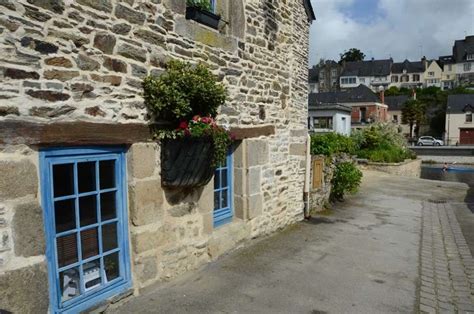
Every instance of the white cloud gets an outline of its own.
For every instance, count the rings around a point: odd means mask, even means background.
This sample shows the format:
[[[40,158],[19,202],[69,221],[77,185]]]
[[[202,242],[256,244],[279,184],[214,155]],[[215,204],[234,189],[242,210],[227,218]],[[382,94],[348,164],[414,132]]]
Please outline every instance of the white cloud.
[[[362,50],[368,58],[373,57],[379,59],[393,57],[395,61],[402,61],[406,58],[413,60],[419,60],[422,54],[431,59],[451,53],[454,40],[464,38],[465,34],[474,36],[474,0],[378,0],[378,14],[374,19],[367,23],[352,19],[347,15],[347,6],[362,0],[311,0],[317,17],[311,28],[310,55],[310,64],[316,64],[320,58],[339,60],[339,54],[346,50],[354,47]]]

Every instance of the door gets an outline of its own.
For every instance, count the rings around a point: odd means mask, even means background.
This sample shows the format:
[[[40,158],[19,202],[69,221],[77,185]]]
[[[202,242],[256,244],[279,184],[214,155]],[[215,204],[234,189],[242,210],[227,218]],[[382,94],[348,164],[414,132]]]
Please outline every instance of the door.
[[[461,128],[460,131],[460,144],[463,145],[474,145],[474,128]]]

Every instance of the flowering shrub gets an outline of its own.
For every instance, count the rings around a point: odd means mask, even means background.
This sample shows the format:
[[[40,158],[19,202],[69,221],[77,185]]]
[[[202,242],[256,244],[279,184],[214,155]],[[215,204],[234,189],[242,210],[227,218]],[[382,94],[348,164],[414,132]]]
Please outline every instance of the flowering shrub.
[[[214,150],[212,165],[216,166],[225,161],[227,150],[231,143],[230,133],[216,124],[215,119],[219,106],[225,104],[227,93],[225,86],[219,82],[217,77],[203,64],[193,65],[183,61],[171,60],[166,66],[166,70],[160,77],[149,76],[144,79],[143,83],[145,103],[154,121],[168,123],[154,128],[154,136],[161,140],[179,139],[185,137],[208,138],[213,142]],[[205,2],[204,0],[195,2]]]
[[[214,146],[213,166],[217,166],[225,161],[227,150],[231,143],[232,139],[231,134],[226,130],[216,124],[215,120],[211,117],[203,117],[196,115],[189,121],[184,120],[180,122],[178,128],[173,131],[176,138],[187,137],[194,137],[198,138],[207,137],[212,138]]]

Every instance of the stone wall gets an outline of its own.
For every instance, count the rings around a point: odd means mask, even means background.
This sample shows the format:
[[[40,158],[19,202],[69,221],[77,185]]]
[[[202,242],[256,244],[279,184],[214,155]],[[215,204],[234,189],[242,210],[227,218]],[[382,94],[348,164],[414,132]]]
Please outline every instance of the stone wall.
[[[0,148],[0,298],[0,310],[4,309],[16,313],[45,313],[49,305],[48,280],[45,259],[45,245],[43,225],[43,214],[39,198],[38,173],[38,153],[25,146]]]
[[[164,189],[160,182],[160,149],[157,143],[135,143],[127,151],[128,169],[130,235],[133,281],[136,291],[157,281],[172,278],[188,270],[196,268],[249,239],[268,234],[303,219],[303,195],[307,108],[307,71],[309,22],[302,1],[249,0],[245,1],[218,0],[218,11],[226,22],[216,31],[185,18],[185,1],[181,0],[18,0],[2,0],[0,6],[0,122],[13,120],[52,123],[66,121],[84,121],[102,123],[148,123],[149,118],[142,98],[141,79],[147,75],[161,75],[167,60],[177,59],[206,63],[228,88],[229,100],[219,109],[218,122],[223,126],[235,128],[273,126],[276,134],[246,139],[236,143],[234,158],[234,221],[215,230],[212,223],[213,182],[204,188],[189,191]],[[48,298],[42,225],[42,214],[39,197],[40,190],[37,147],[3,145],[0,151],[0,308],[20,313],[41,312],[48,307]],[[25,280],[35,281],[25,287]]]
[[[414,160],[407,160],[401,163],[379,163],[371,162],[359,164],[359,168],[363,170],[370,170],[379,171],[387,173],[394,175],[409,177],[413,177],[418,178],[421,174],[421,167],[422,159],[416,159]]]

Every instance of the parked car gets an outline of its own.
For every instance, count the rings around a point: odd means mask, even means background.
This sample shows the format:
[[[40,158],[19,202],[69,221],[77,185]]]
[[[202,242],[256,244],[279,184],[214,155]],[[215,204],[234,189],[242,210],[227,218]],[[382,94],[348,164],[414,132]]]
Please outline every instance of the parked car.
[[[443,146],[444,144],[444,142],[431,136],[423,136],[418,139],[417,144],[419,146]]]

